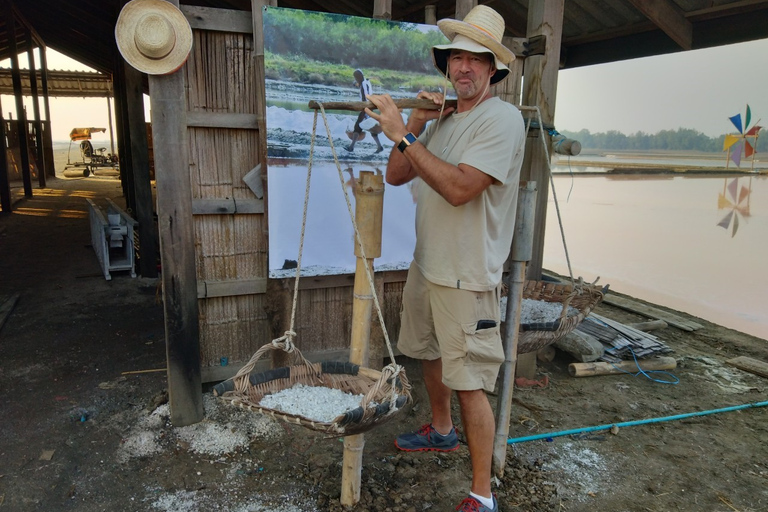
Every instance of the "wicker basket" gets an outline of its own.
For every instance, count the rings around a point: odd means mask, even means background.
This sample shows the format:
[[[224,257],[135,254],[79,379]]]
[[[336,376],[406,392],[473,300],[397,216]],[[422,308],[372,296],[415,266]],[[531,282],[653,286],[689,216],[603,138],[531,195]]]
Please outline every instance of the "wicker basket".
[[[379,371],[344,362],[332,362],[310,363],[301,354],[299,350],[291,346],[289,350],[296,360],[296,365],[251,373],[256,363],[268,349],[286,350],[282,343],[271,343],[263,346],[235,376],[216,385],[213,391],[215,396],[219,396],[237,406],[269,415],[277,419],[321,432],[331,437],[338,437],[362,433],[377,425],[393,418],[411,400],[410,387],[403,367],[390,365]],[[273,409],[260,405],[261,399],[266,395],[290,388],[299,383],[310,386],[319,386],[336,389],[349,393],[364,395],[359,407],[342,413],[331,422],[323,422]]]
[[[609,287],[601,287],[584,283],[578,283],[575,288],[571,285],[544,281],[528,280],[525,284],[522,298],[542,301],[562,303],[563,308],[559,319],[553,322],[520,324],[518,338],[518,354],[533,352],[553,343],[576,328],[602,300]],[[567,316],[569,306],[579,311],[576,315]]]

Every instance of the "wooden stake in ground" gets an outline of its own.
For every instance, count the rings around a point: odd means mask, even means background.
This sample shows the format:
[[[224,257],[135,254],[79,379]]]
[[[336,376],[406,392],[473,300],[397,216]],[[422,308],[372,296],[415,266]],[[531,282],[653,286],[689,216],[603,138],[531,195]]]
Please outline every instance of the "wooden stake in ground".
[[[367,276],[367,270],[373,276],[373,259],[381,255],[381,241],[384,185],[382,176],[369,171],[361,171],[353,189],[356,202],[355,219],[363,246],[362,252],[359,243],[355,242],[355,254],[357,258],[354,286],[354,295],[352,317],[352,332],[350,350],[350,362],[363,366],[368,366],[370,333],[373,301],[373,292]],[[342,475],[342,484],[340,501],[343,506],[354,505],[360,501],[362,457],[364,444],[364,434],[345,436]]]

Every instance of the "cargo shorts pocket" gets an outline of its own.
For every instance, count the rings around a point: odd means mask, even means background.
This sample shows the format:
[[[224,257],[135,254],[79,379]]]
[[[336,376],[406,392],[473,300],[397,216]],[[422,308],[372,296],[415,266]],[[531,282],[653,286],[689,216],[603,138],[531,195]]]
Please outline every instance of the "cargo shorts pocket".
[[[477,324],[473,322],[469,324],[462,324],[466,345],[466,362],[487,364],[490,363],[500,363],[504,361],[504,353],[500,336],[500,329],[498,324],[494,327],[477,330]]]

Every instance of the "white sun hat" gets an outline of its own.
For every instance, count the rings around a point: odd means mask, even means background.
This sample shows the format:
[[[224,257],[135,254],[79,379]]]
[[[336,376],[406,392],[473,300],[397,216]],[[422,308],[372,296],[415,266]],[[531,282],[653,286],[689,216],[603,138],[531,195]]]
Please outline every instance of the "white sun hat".
[[[133,67],[142,72],[153,75],[162,75],[171,73],[179,69],[186,61],[192,46],[192,30],[187,20],[178,7],[164,0],[131,0],[122,8],[115,27],[115,36],[118,48],[124,59]]]
[[[493,53],[497,72],[491,78],[491,84],[496,84],[505,78],[509,73],[508,65],[515,59],[515,54],[501,43],[505,28],[505,22],[502,16],[493,9],[484,5],[478,5],[471,10],[462,21],[451,19],[443,19],[437,22],[439,28],[452,42],[448,44],[434,46],[432,50],[433,64],[445,77],[447,66],[447,60],[451,50],[463,50],[475,53]]]

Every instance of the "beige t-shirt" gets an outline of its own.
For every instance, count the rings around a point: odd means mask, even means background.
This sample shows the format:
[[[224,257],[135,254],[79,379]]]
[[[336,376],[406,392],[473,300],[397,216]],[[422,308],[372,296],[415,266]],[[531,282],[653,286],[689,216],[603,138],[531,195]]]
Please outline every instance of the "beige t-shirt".
[[[446,200],[425,183],[420,183],[418,189],[416,215],[416,247],[414,253],[414,261],[427,279],[435,284],[475,291],[487,291],[495,288],[501,281],[504,263],[509,253],[514,230],[520,173],[523,157],[525,138],[524,123],[519,110],[512,105],[495,97],[482,102],[470,112],[450,115],[440,121],[439,130],[437,121],[433,121],[418,139],[435,155],[453,165],[463,163],[476,168],[494,178],[494,183],[473,200],[458,207],[451,206]]]

